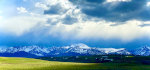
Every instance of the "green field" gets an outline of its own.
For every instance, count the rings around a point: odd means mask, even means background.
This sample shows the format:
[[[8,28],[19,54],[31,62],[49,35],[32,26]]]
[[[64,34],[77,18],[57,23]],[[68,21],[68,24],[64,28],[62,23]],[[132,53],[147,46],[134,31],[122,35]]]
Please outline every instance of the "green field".
[[[0,57],[0,70],[150,70],[150,65],[135,64],[133,63],[79,63],[69,62],[65,62],[49,61],[41,60],[37,59],[25,58],[12,58],[4,57]]]

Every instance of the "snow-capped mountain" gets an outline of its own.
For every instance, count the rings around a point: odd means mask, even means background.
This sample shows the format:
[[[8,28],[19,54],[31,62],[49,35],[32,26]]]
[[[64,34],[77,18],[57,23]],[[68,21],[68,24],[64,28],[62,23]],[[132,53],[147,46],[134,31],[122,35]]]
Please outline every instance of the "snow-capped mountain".
[[[124,48],[114,49],[116,48],[98,48],[99,51],[102,51],[107,54],[116,54],[129,55],[131,54],[129,51]]]
[[[11,53],[24,52],[32,54],[38,56],[45,56],[46,53],[47,55],[50,51],[49,52],[48,48],[46,48],[35,46],[25,46],[23,47],[16,47],[2,48],[0,49],[0,53]]]
[[[133,54],[136,55],[146,56],[150,56],[150,47],[148,46],[143,46],[145,47],[141,47],[132,51]]]
[[[61,47],[53,47],[47,48],[36,46],[31,46],[17,47],[1,48],[0,49],[0,56],[15,57],[39,57],[43,56],[41,57],[48,56],[71,56],[86,55],[105,55],[112,54],[127,55],[133,55],[131,54],[135,55],[150,56],[150,47],[147,46],[143,47],[130,51],[126,50],[128,49],[122,48],[117,49],[113,48],[102,48],[90,47],[84,44],[73,44],[73,45]]]
[[[59,47],[55,48],[57,47],[49,48],[52,50],[50,51],[51,55],[57,55],[62,56],[62,55],[66,56],[81,55],[98,55],[113,54],[124,54],[125,55],[130,54],[127,50],[123,48],[119,49],[111,48],[102,48],[88,47],[87,45],[83,44],[74,44],[74,45],[62,47]]]

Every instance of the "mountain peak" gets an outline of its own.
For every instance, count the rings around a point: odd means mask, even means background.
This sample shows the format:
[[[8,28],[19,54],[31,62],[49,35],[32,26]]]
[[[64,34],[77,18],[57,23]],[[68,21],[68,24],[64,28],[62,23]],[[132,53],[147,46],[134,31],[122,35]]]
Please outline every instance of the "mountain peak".
[[[74,44],[69,47],[75,47],[83,49],[90,49],[90,47],[82,43],[78,43],[80,44]]]
[[[145,56],[150,56],[150,47],[148,46],[144,46],[142,47],[129,52],[127,49],[123,48],[117,48],[119,49],[113,48],[102,48],[90,47],[84,44],[80,43],[78,44],[74,44],[69,46],[61,47],[49,47],[49,48],[37,46],[32,46],[16,47],[0,48],[0,54],[11,54],[9,55],[15,54],[21,52],[26,54],[26,53],[37,56],[70,56],[85,55],[101,55],[112,54],[127,55],[132,55],[130,54]]]
[[[148,46],[144,46],[142,47],[141,47],[133,51],[133,54],[136,55],[149,56],[150,54],[150,47]]]
[[[139,49],[146,49],[144,50],[149,49],[150,51],[150,47],[148,46],[144,46]]]

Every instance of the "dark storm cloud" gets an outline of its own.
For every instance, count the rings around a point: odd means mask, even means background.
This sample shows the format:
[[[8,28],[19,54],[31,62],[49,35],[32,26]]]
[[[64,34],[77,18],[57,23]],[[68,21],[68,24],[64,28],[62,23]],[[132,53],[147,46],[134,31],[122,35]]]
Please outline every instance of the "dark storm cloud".
[[[70,16],[71,15],[66,15],[64,19],[63,18],[63,23],[66,24],[72,24],[78,21],[78,19]]]
[[[100,18],[110,21],[125,21],[133,19],[144,20],[150,20],[150,11],[148,10],[147,10],[146,6],[147,0],[132,0],[128,2],[124,2],[112,3],[105,3],[104,5],[105,0],[70,0],[70,2],[71,2],[75,5],[77,5],[80,9],[81,7],[82,12],[89,16],[94,17]]]
[[[45,14],[59,14],[63,11],[61,6],[59,5],[53,5],[55,6],[50,6],[50,9],[49,10],[45,10],[44,13]]]
[[[63,8],[63,7],[58,4],[56,5],[50,6],[49,5],[50,9],[44,11],[45,16],[46,15],[61,15],[59,14],[63,15],[63,14],[66,16],[60,19],[59,18],[56,18],[60,20],[55,21],[57,22],[52,22],[52,19],[48,19],[48,21],[47,22],[53,25],[57,24],[58,22],[62,22],[64,24],[72,24],[79,21],[78,20],[76,17],[71,17],[73,16],[68,14],[67,16],[66,12],[69,10]],[[60,16],[60,17],[61,17],[62,16]]]

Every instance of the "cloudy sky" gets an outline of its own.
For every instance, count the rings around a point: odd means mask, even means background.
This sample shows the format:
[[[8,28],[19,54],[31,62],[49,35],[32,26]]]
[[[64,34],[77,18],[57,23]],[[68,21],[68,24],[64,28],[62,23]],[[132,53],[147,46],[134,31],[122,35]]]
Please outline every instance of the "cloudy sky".
[[[0,0],[0,46],[5,46],[9,47],[12,46],[22,46],[35,45],[48,47],[55,46],[63,46],[78,43],[83,43],[88,45],[92,47],[96,47],[111,48],[109,47],[118,48],[124,48],[131,49],[143,46],[148,45],[150,46],[150,0]]]

